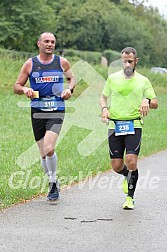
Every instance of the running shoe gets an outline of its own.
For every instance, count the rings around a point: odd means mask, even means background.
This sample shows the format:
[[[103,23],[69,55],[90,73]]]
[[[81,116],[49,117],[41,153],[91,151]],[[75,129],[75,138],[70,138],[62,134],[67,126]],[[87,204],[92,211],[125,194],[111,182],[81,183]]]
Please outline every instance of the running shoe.
[[[58,181],[57,181],[53,183],[49,183],[49,187],[50,189],[48,194],[47,197],[49,201],[53,201],[58,200],[59,196],[60,188]]]
[[[122,188],[124,193],[127,194],[128,194],[128,186],[127,177],[124,177],[124,179],[122,183]]]
[[[128,210],[133,210],[134,208],[134,201],[132,197],[128,196],[127,195],[126,200],[123,206],[123,209]]]

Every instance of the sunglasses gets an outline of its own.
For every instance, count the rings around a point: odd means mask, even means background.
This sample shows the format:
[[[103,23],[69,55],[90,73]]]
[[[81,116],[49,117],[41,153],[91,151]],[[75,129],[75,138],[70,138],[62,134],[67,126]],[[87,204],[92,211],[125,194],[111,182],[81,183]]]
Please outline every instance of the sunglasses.
[[[131,64],[135,61],[133,60],[122,60],[122,61],[125,65],[127,63]]]

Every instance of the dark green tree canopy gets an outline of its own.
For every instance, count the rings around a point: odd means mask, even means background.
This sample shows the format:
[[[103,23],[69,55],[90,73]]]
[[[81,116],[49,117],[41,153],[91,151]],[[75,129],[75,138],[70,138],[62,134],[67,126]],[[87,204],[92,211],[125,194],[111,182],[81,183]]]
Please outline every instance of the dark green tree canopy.
[[[53,32],[57,38],[57,48],[62,48],[84,50],[98,51],[102,52],[108,49],[119,51],[126,46],[132,46],[136,48],[140,57],[145,64],[152,64],[164,66],[167,64],[167,21],[160,14],[157,8],[147,7],[144,4],[147,0],[140,1],[136,0],[131,1],[125,0],[56,0],[40,0],[36,1],[32,0],[1,0],[0,5],[0,47],[21,51],[25,51],[32,52],[36,50],[36,41],[41,32],[48,31]]]

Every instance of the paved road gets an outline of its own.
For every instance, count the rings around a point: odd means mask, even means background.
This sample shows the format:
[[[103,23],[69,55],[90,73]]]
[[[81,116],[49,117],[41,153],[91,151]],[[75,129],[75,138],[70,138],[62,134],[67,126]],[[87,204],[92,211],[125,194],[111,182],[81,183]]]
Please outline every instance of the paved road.
[[[57,203],[51,204],[42,197],[25,204],[15,206],[8,209],[0,214],[0,251],[5,252],[55,252],[59,251],[68,252],[99,252],[103,251],[108,252],[145,251],[167,251],[167,150],[140,160],[139,163],[140,177],[135,197],[135,211],[122,210],[122,205],[124,202],[125,196],[120,188],[121,178],[112,172],[107,172],[97,176],[94,179],[75,185],[69,189],[63,189],[61,192],[61,198]]]

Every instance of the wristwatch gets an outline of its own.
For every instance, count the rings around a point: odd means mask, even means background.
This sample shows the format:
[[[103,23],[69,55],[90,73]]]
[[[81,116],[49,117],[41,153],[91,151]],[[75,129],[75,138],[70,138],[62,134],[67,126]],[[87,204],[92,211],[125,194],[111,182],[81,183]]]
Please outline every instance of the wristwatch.
[[[151,99],[147,98],[146,99],[148,100],[149,106],[151,102]]]

